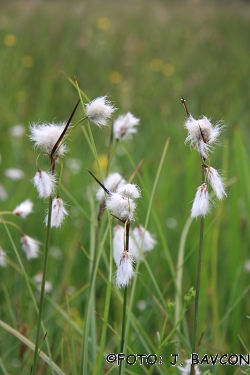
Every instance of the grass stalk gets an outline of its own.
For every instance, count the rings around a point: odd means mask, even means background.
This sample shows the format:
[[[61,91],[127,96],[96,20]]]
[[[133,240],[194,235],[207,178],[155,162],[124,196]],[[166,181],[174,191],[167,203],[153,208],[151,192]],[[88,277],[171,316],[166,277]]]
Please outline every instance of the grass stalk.
[[[49,200],[48,219],[47,227],[46,242],[45,252],[44,256],[43,273],[41,288],[39,305],[39,309],[37,325],[36,341],[35,346],[33,365],[31,373],[35,375],[36,373],[37,366],[39,353],[38,352],[39,350],[40,332],[42,317],[43,305],[44,301],[45,287],[46,275],[48,256],[49,245],[50,235],[51,224],[52,202],[52,198],[51,196]]]
[[[120,349],[120,353],[123,353],[124,351],[125,338],[126,328],[126,318],[127,308],[126,310],[127,304],[127,285],[124,289],[123,300],[123,307],[122,324],[121,343]],[[130,226],[130,222],[127,220],[126,220],[124,228],[125,229],[124,238],[124,250],[129,252],[129,238]],[[119,375],[120,375],[124,374],[125,368],[125,364],[123,360],[119,368]]]
[[[0,216],[1,221],[3,224],[7,233],[19,263],[20,269],[18,269],[18,273],[19,271],[24,277],[33,303],[37,314],[39,314],[39,310],[37,306],[36,300],[34,294],[32,290],[30,281],[28,276],[25,270],[25,268],[20,257],[14,242],[9,231],[7,224],[11,224],[15,227],[22,233],[22,232],[19,227],[10,222],[11,223],[7,222]],[[45,340],[47,345],[47,349],[49,354],[49,358],[52,364],[51,354],[48,339],[46,334]],[[45,328],[43,322],[41,322],[42,328],[45,335]],[[51,366],[51,369],[53,375],[54,373],[53,366]]]
[[[112,287],[112,271],[113,255],[112,238],[112,234],[111,219],[109,214],[108,216],[109,238],[110,242],[109,263],[109,276],[107,282],[107,287],[105,300],[104,313],[102,330],[100,342],[100,349],[98,354],[99,356],[97,364],[97,371],[93,373],[97,375],[101,373],[101,369],[103,358],[103,354],[105,349],[106,337],[108,325],[108,321],[110,304]],[[98,226],[97,231],[100,227],[100,220],[98,220]],[[98,232],[97,235],[99,234]]]
[[[186,223],[182,232],[182,233],[179,246],[177,263],[176,280],[176,284],[175,305],[175,324],[178,321],[181,314],[182,304],[182,282],[184,265],[184,261],[185,247],[187,236],[193,220],[190,216],[186,222]],[[188,334],[188,333],[187,329],[185,329],[186,338]],[[180,332],[180,324],[177,328],[178,332]]]
[[[199,311],[199,307],[200,285],[201,274],[202,258],[203,245],[204,235],[204,218],[205,217],[201,216],[200,221],[200,226],[199,247],[198,259],[197,268],[197,274],[196,285],[195,306],[194,322],[193,331],[192,353],[196,353],[197,349],[197,344],[196,346],[197,339],[198,317]],[[202,184],[205,180],[205,175],[203,165],[202,166]],[[194,365],[191,365],[191,368],[190,375],[194,375],[195,373]]]

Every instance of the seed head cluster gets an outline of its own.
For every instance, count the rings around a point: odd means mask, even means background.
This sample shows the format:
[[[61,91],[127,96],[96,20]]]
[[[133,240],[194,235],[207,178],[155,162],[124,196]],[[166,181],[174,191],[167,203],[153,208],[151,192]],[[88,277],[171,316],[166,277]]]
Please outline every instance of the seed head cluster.
[[[206,216],[210,210],[210,199],[208,189],[209,184],[212,188],[216,197],[221,200],[227,196],[225,189],[224,182],[218,171],[214,168],[206,164],[206,161],[209,157],[209,155],[212,151],[224,126],[220,123],[213,125],[209,119],[204,116],[198,120],[194,119],[190,113],[184,124],[184,126],[188,132],[185,143],[188,143],[199,153],[203,163],[202,167],[204,171],[205,180],[197,190],[191,211],[191,217],[194,218]]]

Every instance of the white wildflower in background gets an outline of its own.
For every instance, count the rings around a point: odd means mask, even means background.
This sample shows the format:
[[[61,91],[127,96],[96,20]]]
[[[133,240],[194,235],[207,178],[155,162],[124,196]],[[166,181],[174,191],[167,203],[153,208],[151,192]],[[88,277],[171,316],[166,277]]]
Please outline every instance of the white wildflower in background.
[[[185,366],[177,366],[180,371],[180,373],[184,375],[184,374],[189,375],[191,370],[191,359],[187,359],[189,360],[185,360]],[[194,375],[201,375],[201,373],[197,365],[195,365],[194,368]]]
[[[55,186],[56,180],[54,175],[50,173],[48,173],[40,169],[38,169],[32,181],[33,181],[34,185],[37,189],[40,198],[46,198],[50,196],[53,192],[55,188]]]
[[[82,167],[82,160],[74,158],[67,158],[66,160],[66,164],[69,169],[70,169],[71,173],[76,174],[78,174],[80,171]]]
[[[106,208],[111,211],[112,214],[120,219],[125,221],[126,220],[133,221],[134,219],[134,212],[136,208],[136,204],[133,199],[129,198],[126,197],[118,193],[111,193],[107,196],[106,203]]]
[[[98,97],[89,103],[85,105],[86,111],[86,116],[94,123],[99,127],[104,126],[106,125],[106,121],[111,117],[113,113],[116,109],[112,104],[107,98],[106,96],[101,96],[103,97]]]
[[[1,267],[5,267],[7,266],[7,262],[6,258],[7,258],[5,251],[0,247],[0,265]]]
[[[114,137],[117,141],[123,138],[128,139],[132,134],[137,133],[137,129],[135,127],[139,124],[140,120],[139,119],[135,117],[129,111],[127,114],[119,116],[114,122],[113,125],[113,129]]]
[[[21,238],[22,248],[25,253],[28,260],[32,258],[37,258],[39,254],[39,248],[40,242],[24,234]]]
[[[219,200],[221,200],[228,195],[226,194],[223,181],[217,170],[212,167],[208,166],[205,166],[205,170],[207,175],[208,181],[214,191],[215,194]]]
[[[32,124],[30,127],[30,134],[29,136],[30,140],[34,142],[36,147],[40,147],[43,150],[49,154],[51,154],[53,148],[63,131],[66,125],[66,123],[61,123],[57,124],[51,123],[45,123],[43,124]],[[67,150],[67,149],[64,143],[63,145],[59,147],[56,151],[58,156],[63,156]]]
[[[198,216],[204,217],[209,211],[210,207],[209,196],[208,192],[207,185],[206,183],[203,183],[197,190],[191,211],[191,217],[193,218],[200,217]]]
[[[245,266],[245,270],[248,272],[250,272],[250,260],[246,260],[244,266]]]
[[[118,288],[122,287],[123,288],[127,286],[130,282],[134,275],[133,264],[132,258],[128,251],[124,250],[122,254],[119,262],[116,274],[116,284]]]
[[[33,278],[34,282],[38,284],[40,290],[41,288],[41,287],[43,275],[41,272],[37,273]],[[45,283],[45,287],[44,289],[45,293],[50,293],[52,290],[52,284],[51,282],[46,280]]]
[[[140,197],[141,195],[140,191],[137,185],[133,184],[125,184],[123,185],[118,187],[116,191],[118,193],[124,196],[124,197],[136,199]]]
[[[33,202],[32,202],[28,199],[27,199],[19,205],[13,210],[13,214],[22,218],[25,218],[32,212],[33,208]]]
[[[4,201],[5,200],[8,198],[8,195],[3,185],[0,183],[0,200]]]
[[[10,128],[10,134],[14,137],[20,137],[25,134],[25,129],[24,125],[20,124],[18,124]]]
[[[122,186],[127,183],[119,173],[112,173],[108,175],[108,176],[104,181],[104,185],[110,192],[114,192],[116,191],[118,187]],[[97,192],[96,195],[97,200],[100,202],[104,201],[105,200],[105,196],[104,191],[102,187],[100,187]]]
[[[138,225],[137,227],[133,229],[132,233],[132,237],[134,240],[136,244],[137,248],[143,252],[151,251],[155,246],[157,243],[157,242],[150,233],[149,231],[145,230],[145,229],[142,225]]]
[[[204,160],[208,158],[208,154],[212,149],[213,144],[215,144],[220,134],[222,127],[220,124],[213,126],[207,117],[203,116],[200,120],[195,120],[190,114],[187,120],[184,125],[188,132],[188,135],[186,139],[186,143],[190,142],[190,145],[196,149]]]
[[[22,179],[25,175],[25,173],[21,170],[17,168],[10,168],[6,169],[4,173],[6,177],[7,177],[13,180],[17,180]]]
[[[52,203],[51,222],[51,227],[60,227],[64,219],[68,214],[67,210],[65,209],[63,200],[58,196],[57,197],[53,199]],[[45,222],[47,226],[48,220],[48,214],[45,219]]]

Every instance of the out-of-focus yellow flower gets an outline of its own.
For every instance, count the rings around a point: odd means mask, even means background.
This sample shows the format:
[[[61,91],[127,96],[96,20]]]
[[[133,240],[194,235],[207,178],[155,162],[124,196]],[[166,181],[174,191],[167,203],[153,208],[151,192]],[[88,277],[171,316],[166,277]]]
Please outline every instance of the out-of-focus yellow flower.
[[[165,63],[162,70],[164,75],[168,76],[172,76],[174,74],[175,70],[175,66],[173,64],[169,63],[166,64]]]
[[[114,73],[113,71],[110,75],[110,81],[113,83],[117,84],[121,82],[123,77],[122,78],[122,74],[116,71]]]
[[[97,24],[98,28],[103,29],[101,30],[106,30],[110,28],[110,24],[111,24],[109,19],[105,17],[101,17],[97,20]]]
[[[98,158],[98,159],[100,166],[101,169],[103,173],[106,171],[108,161],[107,156],[107,155],[100,154]],[[93,165],[94,170],[96,175],[100,175],[98,166],[96,160]]]
[[[5,35],[3,40],[5,45],[11,47],[15,46],[17,42],[17,38],[12,34],[8,34],[6,35]]]
[[[22,65],[27,68],[31,68],[33,65],[34,61],[32,57],[28,55],[27,55],[23,57],[22,60]]]
[[[160,59],[153,59],[150,63],[150,68],[154,71],[158,72],[161,71],[164,65],[163,61]]]
[[[16,99],[18,103],[21,103],[25,101],[27,96],[25,92],[23,91],[18,91],[16,94]]]

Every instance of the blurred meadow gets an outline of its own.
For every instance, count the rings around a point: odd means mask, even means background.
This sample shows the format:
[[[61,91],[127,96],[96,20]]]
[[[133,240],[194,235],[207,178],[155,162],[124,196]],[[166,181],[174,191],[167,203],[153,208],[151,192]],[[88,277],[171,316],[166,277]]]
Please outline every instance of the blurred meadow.
[[[144,225],[161,158],[163,162],[153,199],[147,227],[158,242],[155,248],[140,265],[135,283],[128,287],[130,323],[127,339],[127,353],[155,353],[162,356],[162,364],[125,366],[125,374],[179,374],[177,367],[170,364],[172,352],[180,354],[181,362],[190,357],[193,320],[193,305],[166,347],[159,350],[159,336],[166,338],[175,324],[175,305],[171,308],[169,303],[183,297],[196,282],[199,221],[189,219],[192,202],[201,178],[199,155],[184,143],[187,134],[183,126],[186,115],[180,100],[183,95],[194,118],[206,115],[215,123],[221,120],[227,125],[220,137],[220,144],[211,155],[211,164],[223,173],[226,180],[228,197],[222,203],[215,200],[211,212],[206,218],[201,280],[201,288],[198,332],[200,357],[205,354],[250,353],[250,167],[249,163],[250,85],[250,1],[224,1],[119,0],[45,1],[0,1],[0,8],[0,183],[6,194],[1,193],[0,212],[11,211],[26,198],[34,202],[34,212],[25,219],[1,215],[0,247],[7,252],[8,265],[0,268],[0,373],[5,375],[30,374],[33,352],[17,335],[21,333],[34,344],[37,315],[30,293],[29,284],[38,303],[39,293],[32,279],[42,268],[46,229],[43,223],[47,202],[39,199],[31,181],[36,171],[36,157],[38,153],[27,137],[30,123],[60,122],[68,119],[78,99],[78,92],[66,77],[76,78],[80,87],[91,100],[106,94],[118,109],[114,117],[129,111],[141,120],[137,132],[131,140],[118,142],[110,169],[119,172],[128,180],[139,163],[143,162],[134,180],[143,190],[137,211],[138,222]],[[37,374],[82,374],[82,350],[87,299],[90,285],[91,261],[98,204],[95,199],[97,185],[85,169],[89,168],[100,179],[96,162],[80,125],[72,134],[68,143],[69,151],[65,159],[62,182],[61,196],[66,201],[69,214],[62,227],[51,232],[47,277],[53,288],[46,295],[43,318],[51,355],[41,335],[41,348],[57,365],[59,370],[40,359]],[[111,299],[107,301],[110,244],[107,213],[102,222],[100,242],[101,251],[94,288],[94,303],[89,305],[91,319],[85,374],[118,374],[118,366],[106,362],[105,355],[120,352],[122,293],[112,282]],[[3,225],[3,218],[21,227],[23,232],[41,242],[39,258],[27,260],[21,248],[19,231],[10,224]],[[100,164],[105,170],[111,126],[100,129],[91,125]],[[213,374],[241,374],[243,370],[238,366],[208,365],[201,366],[202,373],[208,370]],[[8,178],[9,168],[18,168],[25,174],[19,179]],[[176,289],[176,277],[181,268],[182,275],[181,296]],[[80,105],[74,117],[73,124],[84,116]],[[24,268],[20,267],[14,247],[18,252]],[[103,319],[108,302],[109,308],[108,317]],[[164,148],[169,137],[169,144],[164,158]],[[182,252],[181,264],[177,265]],[[112,219],[112,228],[117,220]]]

